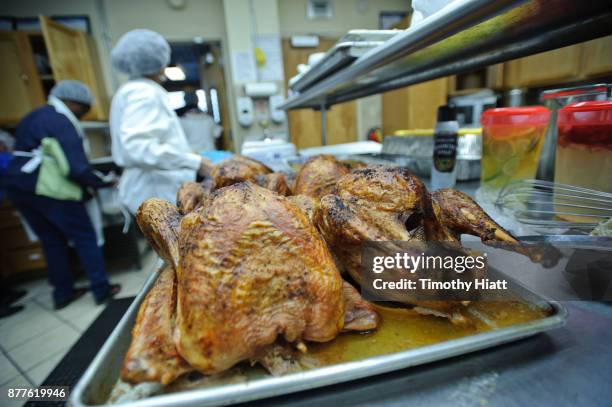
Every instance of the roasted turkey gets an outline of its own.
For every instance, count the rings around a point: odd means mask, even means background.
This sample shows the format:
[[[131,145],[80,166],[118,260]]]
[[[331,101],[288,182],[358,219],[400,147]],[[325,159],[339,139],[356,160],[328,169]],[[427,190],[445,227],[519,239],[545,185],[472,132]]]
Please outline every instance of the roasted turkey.
[[[254,356],[264,347],[274,344],[279,337],[290,343],[298,344],[304,341],[326,342],[335,338],[344,326],[344,309],[342,280],[324,241],[302,211],[288,200],[269,190],[250,183],[239,183],[216,192],[207,206],[189,216],[189,220],[181,224],[179,266],[177,270],[178,290],[177,316],[175,340],[179,353],[192,366],[204,373],[220,372]]]
[[[459,241],[461,233],[471,233],[488,243],[499,241],[516,243],[516,239],[495,222],[469,197],[455,190],[440,190],[430,194],[420,180],[405,169],[374,166],[352,170],[331,156],[315,156],[304,164],[293,182],[256,161],[237,155],[214,166],[210,177],[201,183],[185,183],[177,193],[177,206],[155,198],[143,203],[137,214],[137,223],[153,247],[169,266],[164,269],[141,305],[121,374],[123,380],[133,383],[153,380],[166,385],[185,373],[195,370],[205,374],[222,372],[242,361],[258,362],[275,375],[297,370],[307,364],[307,342],[323,342],[332,340],[343,331],[367,331],[375,329],[380,322],[378,314],[350,283],[342,279],[340,271],[345,271],[356,284],[360,284],[361,248],[365,241]],[[464,303],[448,300],[409,303],[418,311],[448,318],[454,322],[464,322]]]
[[[274,172],[263,164],[253,159],[244,156],[236,155],[232,157],[212,166],[210,171],[211,176],[206,178],[201,182],[187,182],[183,183],[177,192],[176,202],[180,213],[184,215],[196,209],[203,204],[205,200],[209,197],[213,190],[232,185],[239,182],[250,181],[285,196],[291,194],[291,190],[285,174]]]
[[[318,199],[332,192],[338,180],[343,176],[349,173],[348,167],[344,164],[340,162],[334,157],[330,155],[318,155],[307,160],[300,169],[296,177],[293,192],[294,195],[306,195]]]
[[[323,197],[314,217],[326,241],[346,271],[356,283],[361,284],[361,255],[363,243],[367,241],[444,241],[459,242],[460,233],[475,234],[487,243],[493,240],[516,243],[515,239],[495,222],[468,196],[456,190],[442,190],[434,192],[434,201],[423,183],[406,169],[395,167],[371,166],[363,169],[357,169],[339,179],[335,185],[334,192]],[[463,323],[467,321],[463,313],[466,303],[458,301],[416,301],[411,303],[420,312],[449,318],[452,322]]]
[[[235,155],[228,159],[224,160],[217,164],[212,169],[211,174],[213,181],[213,185],[215,189],[241,182],[248,181],[255,182],[258,176],[272,173],[272,170],[262,163],[247,157],[239,155]]]
[[[209,197],[213,190],[213,182],[211,178],[207,178],[200,182],[187,182],[183,183],[177,192],[176,202],[179,211],[183,216],[203,205],[204,201]]]
[[[326,244],[310,219],[311,214],[288,198],[248,181],[220,189],[208,196],[205,203],[183,217],[179,225],[180,213],[173,204],[152,198],[141,205],[137,222],[155,249],[172,267],[164,269],[141,306],[121,373],[122,379],[129,382],[156,381],[166,385],[184,373],[195,370],[208,374],[223,371],[244,360],[259,362],[275,375],[289,371],[302,363],[296,349],[305,350],[307,341],[322,342],[332,340],[342,331],[365,331],[377,328],[379,317],[372,305],[363,300],[355,288],[343,281]]]

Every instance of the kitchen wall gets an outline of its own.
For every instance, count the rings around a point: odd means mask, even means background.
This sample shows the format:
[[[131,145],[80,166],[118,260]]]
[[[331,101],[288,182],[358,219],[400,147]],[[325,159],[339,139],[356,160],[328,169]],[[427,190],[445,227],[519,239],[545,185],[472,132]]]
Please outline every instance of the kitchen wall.
[[[124,33],[136,28],[147,28],[158,32],[170,41],[187,41],[197,37],[202,37],[206,40],[224,40],[225,34],[225,26],[223,16],[223,0],[185,0],[181,7],[171,7],[167,0],[95,0],[103,3],[108,23],[111,48]],[[120,83],[127,79],[116,73]]]
[[[226,54],[228,76],[232,85],[229,90],[230,98],[235,101],[238,96],[244,96],[244,84],[241,78],[234,77],[234,72],[232,54],[253,50],[255,46],[252,38],[257,35],[269,35],[278,37],[280,46],[280,35],[278,9],[278,0],[223,0],[227,41]],[[247,140],[261,140],[263,136],[263,130],[259,125],[257,112],[258,108],[256,100],[255,105],[255,119],[252,126],[244,128],[239,125],[237,120],[233,120],[234,141],[237,146]],[[287,123],[276,124],[270,121],[268,131],[274,136],[283,136],[288,139]],[[284,83],[282,79],[275,81],[278,90],[277,94],[285,95]],[[236,111],[235,102],[230,107],[230,111]],[[232,113],[233,119],[237,116]]]
[[[379,11],[411,11],[411,0],[332,0],[332,6],[334,14],[332,19],[311,20],[306,17],[307,0],[279,0],[280,31],[284,38],[296,34],[315,34],[332,37],[339,37],[352,29],[378,29]]]
[[[20,0],[0,2],[0,15],[31,17],[39,14],[48,15],[89,15],[92,28],[92,34],[96,41],[106,85],[110,96],[125,79],[111,68],[109,55],[111,47],[123,33],[135,28],[148,28],[159,32],[171,41],[188,40],[198,36],[208,39],[221,41],[225,52],[225,70],[229,85],[228,94],[233,101],[242,90],[241,86],[232,78],[230,68],[230,55],[233,50],[243,50],[252,47],[253,24],[258,34],[272,34],[288,37],[294,34],[310,33],[336,38],[354,28],[377,29],[379,11],[410,10],[410,0],[333,0],[334,18],[327,20],[309,20],[306,16],[306,0],[253,0],[252,7],[248,0],[184,0],[181,7],[175,8],[166,0]],[[358,104],[359,130],[360,136],[373,125],[380,124],[380,98],[376,96]],[[253,135],[259,130],[255,124],[250,130],[240,128],[237,124],[234,103],[230,103],[230,112],[232,124],[238,142]],[[276,126],[275,130],[283,130],[285,126]]]

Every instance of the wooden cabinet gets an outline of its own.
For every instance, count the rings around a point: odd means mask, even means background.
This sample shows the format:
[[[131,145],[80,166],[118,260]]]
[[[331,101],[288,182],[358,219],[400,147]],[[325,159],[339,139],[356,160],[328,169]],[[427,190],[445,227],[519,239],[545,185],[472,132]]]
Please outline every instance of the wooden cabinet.
[[[6,200],[0,202],[0,273],[3,278],[9,278],[14,274],[21,272],[46,268],[46,264],[43,251],[39,242],[31,242],[22,226],[16,210],[10,206]]]
[[[537,87],[589,80],[595,77],[610,75],[612,71],[612,36],[607,36],[590,41],[506,62],[504,66],[504,84],[505,88],[528,87]]]
[[[95,99],[95,103],[90,112],[82,120],[106,120],[108,116],[108,100],[103,83],[98,56],[94,43],[90,36],[80,31],[75,30],[55,22],[44,16],[40,16],[40,20],[44,38],[53,72],[53,77],[56,82],[68,79],[79,80],[89,86]]]
[[[292,143],[299,149],[322,146],[321,121],[321,113],[310,109],[290,110],[288,116],[289,131]],[[357,141],[357,102],[353,101],[334,105],[327,113],[327,144],[330,145]],[[316,52],[324,52],[333,46],[337,40],[321,38],[318,48],[293,48],[288,38],[282,40],[285,75],[286,80],[294,76],[297,65],[307,63],[309,55]]]
[[[604,75],[609,75],[612,71],[612,35],[583,43],[582,71],[585,77],[592,77]]]
[[[28,35],[22,32],[0,32],[0,79],[0,87],[4,96],[0,100],[0,124],[9,124],[18,122],[22,117],[34,108],[45,103],[45,97],[39,76],[36,67]]]
[[[451,96],[460,96],[474,93],[484,89],[489,89],[498,90],[503,89],[504,83],[504,64],[500,63],[459,74],[448,77],[448,94]]]
[[[529,87],[553,84],[565,82],[573,80],[579,76],[581,64],[581,58],[582,48],[580,44],[570,46],[510,61],[506,63],[505,76],[505,81],[506,87],[512,88],[519,87]]]
[[[448,85],[448,78],[442,78],[419,84],[389,92],[382,94],[382,117],[383,133],[388,136],[398,130],[422,128],[431,128],[435,127],[436,121],[437,107],[447,103]]]
[[[68,79],[80,80],[89,86],[95,99],[95,103],[90,112],[85,116],[84,120],[106,121],[108,117],[108,98],[104,84],[98,55],[93,39],[85,33],[68,28],[45,17],[40,17],[43,32],[7,31],[0,31],[0,88],[7,97],[0,99],[0,125],[16,124],[30,111],[44,104],[49,91],[57,81]]]

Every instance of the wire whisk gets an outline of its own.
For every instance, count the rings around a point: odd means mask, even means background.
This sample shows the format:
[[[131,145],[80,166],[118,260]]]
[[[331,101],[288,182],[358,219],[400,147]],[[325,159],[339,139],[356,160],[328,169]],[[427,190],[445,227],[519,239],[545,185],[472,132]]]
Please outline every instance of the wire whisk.
[[[612,217],[612,194],[606,192],[564,184],[530,179],[510,183],[500,191],[495,204],[500,210],[510,212],[521,223],[526,225],[544,229],[553,228],[566,228],[588,233],[596,227],[599,223]]]

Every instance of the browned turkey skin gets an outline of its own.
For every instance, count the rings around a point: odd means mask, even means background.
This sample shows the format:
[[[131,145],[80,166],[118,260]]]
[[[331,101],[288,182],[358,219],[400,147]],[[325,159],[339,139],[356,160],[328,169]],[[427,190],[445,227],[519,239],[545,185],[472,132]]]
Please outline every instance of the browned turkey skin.
[[[263,164],[250,158],[238,155],[236,155],[213,166],[211,170],[211,176],[204,179],[201,183],[195,182],[187,182],[183,183],[177,192],[176,202],[180,213],[185,215],[203,205],[206,200],[214,190],[240,182],[249,181],[256,183],[261,186],[276,192],[280,195],[286,196],[291,194],[291,189],[284,173],[276,173]]]
[[[324,237],[346,271],[357,283],[361,283],[361,254],[362,244],[367,241],[458,241],[461,233],[469,233],[480,237],[485,242],[495,241],[516,242],[514,238],[496,223],[468,196],[456,190],[442,190],[434,192],[434,201],[421,180],[405,169],[379,166],[372,166],[355,170],[338,180],[332,193],[323,197],[314,217]],[[455,301],[425,301],[412,303],[419,312],[445,317],[456,323],[467,322],[467,318],[461,314],[467,303]]]
[[[343,176],[349,173],[348,167],[340,162],[334,157],[330,155],[318,155],[307,160],[297,174],[293,190],[293,195],[306,195],[318,199],[332,192],[338,180]]]
[[[226,160],[222,161],[213,167],[211,174],[213,181],[213,185],[215,189],[235,184],[240,182],[249,181],[255,182],[258,176],[272,173],[272,170],[260,162],[241,155],[236,155]]]
[[[196,182],[187,182],[183,183],[177,192],[176,203],[179,211],[182,215],[186,215],[204,204],[205,200],[209,197],[213,190],[213,180],[209,178],[200,183]]]
[[[176,206],[161,199],[153,198],[144,202],[139,208],[136,214],[136,221],[144,235],[153,248],[159,256],[174,267],[178,265],[179,254],[178,247],[178,235],[181,216]]]
[[[170,265],[161,270],[155,284],[144,300],[139,310],[136,322],[132,332],[132,341],[125,357],[121,373],[122,379],[131,383],[137,383],[149,381],[157,381],[165,385],[170,383],[183,374],[194,370],[178,353],[173,338],[176,302],[176,286],[175,271]]]
[[[343,330],[374,330],[379,322],[378,315],[371,305],[362,299],[357,291],[342,280],[326,244],[310,220],[310,213],[277,193],[250,183],[240,183],[216,191],[206,198],[206,202],[182,218],[179,229],[176,221],[180,216],[175,206],[160,200],[151,200],[143,203],[139,224],[157,251],[177,269],[176,286],[173,267],[165,269],[141,305],[129,350],[124,362],[121,377],[128,382],[156,381],[166,385],[186,372],[196,369],[204,373],[213,373],[225,370],[242,360],[258,361],[273,374],[281,374],[307,365],[308,358],[294,348],[307,349],[302,341],[329,341]],[[178,263],[166,253],[178,252]]]
[[[180,354],[194,367],[203,373],[216,373],[227,369],[239,362],[251,358],[262,348],[274,343],[278,335],[290,343],[298,343],[304,340],[322,342],[331,340],[342,330],[344,323],[344,308],[341,277],[323,240],[303,212],[288,200],[269,190],[250,183],[239,183],[215,192],[208,207],[196,212],[196,217],[181,225],[180,262],[177,272],[178,290],[176,343]]]

